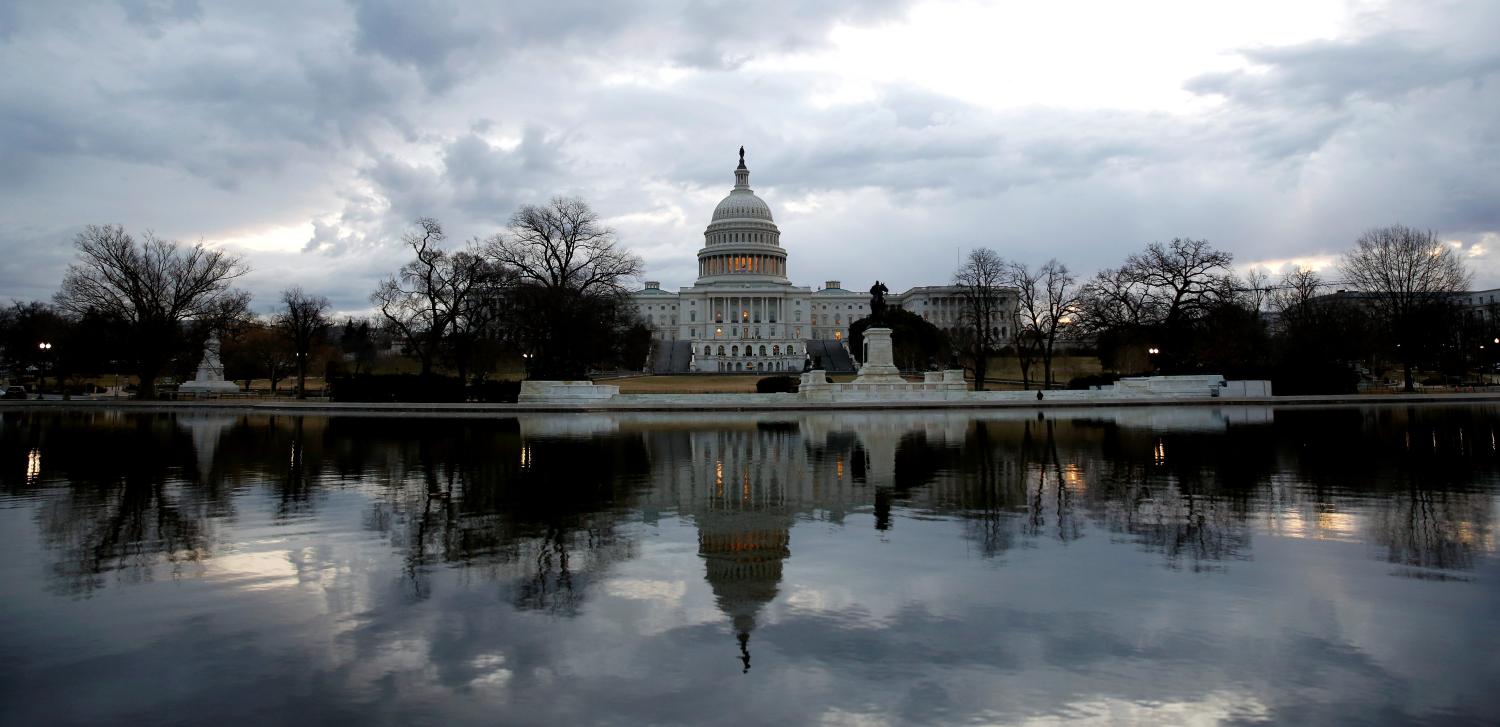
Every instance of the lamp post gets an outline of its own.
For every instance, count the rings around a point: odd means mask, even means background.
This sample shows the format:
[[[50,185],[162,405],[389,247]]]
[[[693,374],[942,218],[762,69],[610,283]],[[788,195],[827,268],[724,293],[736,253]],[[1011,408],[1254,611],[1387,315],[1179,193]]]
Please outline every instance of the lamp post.
[[[42,390],[45,385],[45,377],[47,357],[53,347],[52,343],[43,341],[38,344],[40,364],[40,369],[38,381],[38,399],[42,399]]]

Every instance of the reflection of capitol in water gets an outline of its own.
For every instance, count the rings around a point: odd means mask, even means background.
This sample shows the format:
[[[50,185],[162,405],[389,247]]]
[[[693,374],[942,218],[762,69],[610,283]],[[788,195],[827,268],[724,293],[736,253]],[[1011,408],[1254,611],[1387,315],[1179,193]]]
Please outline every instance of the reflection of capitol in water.
[[[641,490],[634,505],[651,519],[670,514],[692,521],[698,529],[698,549],[717,607],[731,621],[745,670],[750,667],[750,640],[760,614],[778,595],[790,549],[792,526],[800,520],[841,523],[850,512],[874,509],[879,527],[888,519],[890,492],[901,491],[909,507],[926,508],[965,500],[962,478],[934,477],[932,471],[902,465],[897,458],[918,459],[929,449],[956,454],[975,433],[976,417],[965,413],[907,416],[878,413],[839,412],[824,414],[797,414],[778,419],[715,415],[546,417],[522,418],[522,436],[640,436],[651,460],[650,487]],[[1001,429],[1027,431],[1034,425],[1034,415],[998,414]]]

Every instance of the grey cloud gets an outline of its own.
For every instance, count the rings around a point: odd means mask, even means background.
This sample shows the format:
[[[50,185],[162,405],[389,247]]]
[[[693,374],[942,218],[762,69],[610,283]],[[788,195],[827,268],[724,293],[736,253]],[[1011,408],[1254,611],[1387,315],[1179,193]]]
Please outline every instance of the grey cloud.
[[[129,22],[150,30],[154,35],[159,33],[162,26],[171,23],[194,21],[202,18],[203,10],[198,0],[117,0]]]
[[[1500,52],[1464,57],[1440,47],[1416,47],[1404,35],[1387,34],[1351,42],[1320,41],[1291,47],[1254,49],[1241,52],[1246,59],[1267,69],[1259,74],[1241,70],[1203,75],[1189,81],[1185,88],[1199,94],[1219,94],[1245,104],[1338,105],[1355,98],[1391,100],[1419,89],[1460,81],[1473,83],[1500,70]]]
[[[1144,242],[1184,234],[1209,238],[1247,260],[1335,253],[1363,229],[1395,218],[1471,240],[1500,229],[1500,139],[1490,126],[1500,110],[1493,46],[1477,29],[1497,13],[1481,3],[1450,6],[1441,13],[1384,7],[1360,38],[1244,51],[1265,73],[1204,75],[1188,83],[1194,93],[1223,95],[1217,111],[1184,115],[1038,108],[986,109],[921,88],[885,83],[868,102],[807,104],[830,80],[812,71],[746,71],[744,61],[788,49],[818,49],[835,23],[878,23],[903,13],[904,4],[608,4],[589,11],[571,3],[527,4],[502,9],[459,3],[268,2],[251,5],[137,6],[146,25],[132,24],[121,5],[28,4],[0,11],[0,26],[24,28],[0,43],[0,64],[34,70],[0,78],[0,95],[24,101],[0,106],[0,244],[10,253],[14,285],[60,278],[72,230],[87,222],[117,222],[183,239],[237,235],[265,226],[305,226],[300,257],[255,252],[249,285],[263,297],[289,279],[330,282],[356,303],[381,274],[375,263],[397,265],[398,236],[416,216],[438,216],[456,241],[497,231],[517,205],[559,194],[581,194],[617,223],[623,243],[652,252],[647,271],[668,286],[691,282],[694,252],[713,201],[729,187],[735,147],[747,145],[755,185],[782,221],[796,280],[895,278],[889,261],[899,261],[902,284],[931,284],[951,277],[953,250],[987,244],[1022,260],[1058,256],[1082,274],[1114,263]],[[649,81],[649,72],[668,64],[688,71],[668,82]],[[645,71],[648,81],[603,82],[601,75]]]

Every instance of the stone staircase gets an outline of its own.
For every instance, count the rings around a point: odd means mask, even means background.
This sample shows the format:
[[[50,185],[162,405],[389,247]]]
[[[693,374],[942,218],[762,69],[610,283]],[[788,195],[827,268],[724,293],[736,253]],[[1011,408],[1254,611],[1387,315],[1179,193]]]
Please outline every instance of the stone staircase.
[[[849,354],[838,340],[808,340],[806,343],[807,351],[817,366],[820,361],[823,369],[830,374],[850,374],[858,372],[856,366]]]
[[[693,353],[691,341],[657,341],[654,345],[649,369],[651,373],[656,375],[686,373],[688,372]]]

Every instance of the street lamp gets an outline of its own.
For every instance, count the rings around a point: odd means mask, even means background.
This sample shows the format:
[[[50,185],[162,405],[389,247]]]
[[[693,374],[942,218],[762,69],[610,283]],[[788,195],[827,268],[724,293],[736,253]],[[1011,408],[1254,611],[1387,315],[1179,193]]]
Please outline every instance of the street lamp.
[[[38,344],[38,348],[41,353],[39,357],[41,365],[38,382],[38,399],[42,398],[42,390],[45,384],[45,368],[47,361],[46,355],[53,347],[52,343],[43,341]]]

